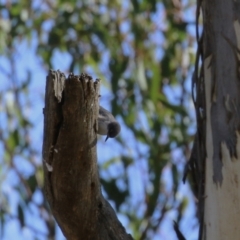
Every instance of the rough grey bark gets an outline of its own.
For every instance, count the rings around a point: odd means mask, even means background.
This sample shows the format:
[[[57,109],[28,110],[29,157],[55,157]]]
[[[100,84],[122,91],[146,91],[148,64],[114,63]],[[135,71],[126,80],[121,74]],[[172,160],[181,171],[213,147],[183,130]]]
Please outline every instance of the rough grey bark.
[[[240,32],[240,1],[216,0],[211,1],[205,0],[198,0],[198,14],[200,9],[202,10],[204,32],[201,40],[198,36],[199,43],[198,54],[195,75],[196,79],[193,81],[196,86],[196,97],[195,102],[198,126],[197,133],[197,149],[196,154],[197,161],[195,161],[196,168],[195,175],[199,175],[198,181],[199,192],[200,212],[200,230],[199,239],[238,239],[240,235],[240,230],[239,226],[240,218],[240,126]],[[200,72],[198,72],[199,62],[200,58],[203,64]],[[204,193],[202,190],[204,186]]]
[[[50,205],[51,210],[65,237],[70,240],[89,239],[100,239],[104,240],[111,239],[132,239],[131,235],[127,234],[109,203],[103,197],[101,191],[98,173],[96,152],[97,134],[96,135],[98,112],[98,97],[100,84],[98,80],[94,82],[91,77],[85,74],[78,76],[70,75],[66,81],[65,76],[58,71],[50,71],[46,83],[46,89],[44,115],[43,163],[45,184],[44,185],[46,198]]]
[[[203,1],[204,33],[204,58],[210,57],[209,67],[211,70],[210,96],[209,100],[211,105],[211,126],[213,133],[213,168],[214,172],[213,177],[215,182],[221,184],[223,180],[222,171],[223,164],[221,158],[221,142],[225,142],[230,153],[231,157],[237,158],[236,143],[237,139],[236,134],[236,130],[239,130],[240,122],[240,100],[239,96],[240,90],[239,65],[239,61],[237,57],[237,34],[239,34],[234,27],[235,22],[239,17],[240,11],[236,12],[236,1],[216,0],[214,1]]]

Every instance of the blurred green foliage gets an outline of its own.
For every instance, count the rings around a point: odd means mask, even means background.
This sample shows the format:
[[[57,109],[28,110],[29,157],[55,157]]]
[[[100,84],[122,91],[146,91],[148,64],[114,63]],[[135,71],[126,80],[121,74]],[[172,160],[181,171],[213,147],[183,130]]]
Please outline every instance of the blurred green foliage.
[[[118,1],[93,0],[89,1],[56,1],[52,0],[36,1],[19,0],[21,1],[5,1],[0,3],[0,54],[10,66],[10,72],[5,71],[4,67],[0,65],[0,70],[10,82],[9,87],[0,93],[0,109],[1,119],[0,132],[1,150],[0,183],[5,182],[8,171],[12,171],[19,177],[19,184],[15,187],[19,197],[16,217],[11,214],[8,194],[2,190],[0,202],[1,233],[4,237],[4,227],[10,219],[18,219],[22,229],[27,226],[25,222],[25,214],[34,205],[47,227],[47,233],[39,233],[37,226],[31,228],[36,238],[55,239],[55,223],[44,200],[36,203],[33,198],[36,191],[42,192],[43,181],[41,164],[35,158],[41,159],[41,145],[38,149],[31,144],[30,132],[36,124],[28,119],[23,110],[31,105],[28,88],[31,82],[31,72],[28,72],[25,80],[19,80],[15,70],[17,63],[18,45],[24,40],[36,42],[36,57],[40,59],[42,70],[46,72],[53,67],[53,58],[56,51],[69,54],[71,60],[67,68],[68,72],[81,73],[90,68],[95,75],[103,80],[103,84],[108,87],[114,97],[110,101],[113,114],[118,117],[133,137],[129,138],[123,134],[117,139],[119,148],[123,149],[119,155],[100,164],[100,173],[104,191],[115,206],[118,213],[127,217],[127,230],[131,232],[135,239],[151,239],[161,231],[161,223],[171,211],[175,211],[175,219],[180,222],[188,205],[187,197],[177,197],[182,176],[182,170],[189,153],[190,144],[192,139],[189,129],[192,125],[192,119],[189,115],[190,107],[190,94],[187,85],[193,62],[193,51],[194,37],[187,32],[187,27],[192,24],[187,22],[183,16],[194,7],[193,2],[189,0],[184,3],[179,1],[130,0]],[[140,169],[141,168],[143,178],[136,184],[141,186],[142,192],[138,200],[132,193],[135,180],[131,173]],[[22,161],[27,161],[34,169],[34,174],[29,175],[19,170],[17,166]],[[121,172],[115,177],[105,177],[104,172],[116,165],[121,166]],[[173,158],[175,150],[179,150],[178,159]],[[162,174],[168,169],[168,181]]]

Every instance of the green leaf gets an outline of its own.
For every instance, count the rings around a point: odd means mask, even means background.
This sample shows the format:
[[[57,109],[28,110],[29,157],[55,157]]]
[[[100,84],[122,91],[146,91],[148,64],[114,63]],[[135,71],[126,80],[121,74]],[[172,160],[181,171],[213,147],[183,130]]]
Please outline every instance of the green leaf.
[[[32,192],[33,193],[34,193],[38,185],[38,183],[35,175],[31,175],[27,180],[29,186]]]
[[[18,205],[18,217],[21,227],[24,227],[25,225],[24,212],[21,205],[19,203]]]
[[[129,196],[129,192],[128,189],[123,191],[119,190],[116,183],[117,179],[112,179],[108,181],[101,179],[101,182],[104,188],[108,195],[109,199],[113,200],[116,205],[116,209],[119,210],[120,205],[124,202],[127,196]]]

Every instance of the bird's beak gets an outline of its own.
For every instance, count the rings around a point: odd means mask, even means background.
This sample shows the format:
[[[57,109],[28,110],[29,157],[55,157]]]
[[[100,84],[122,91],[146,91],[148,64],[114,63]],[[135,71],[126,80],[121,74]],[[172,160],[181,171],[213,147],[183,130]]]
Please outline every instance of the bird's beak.
[[[107,134],[105,141],[106,142],[108,140],[109,136]]]

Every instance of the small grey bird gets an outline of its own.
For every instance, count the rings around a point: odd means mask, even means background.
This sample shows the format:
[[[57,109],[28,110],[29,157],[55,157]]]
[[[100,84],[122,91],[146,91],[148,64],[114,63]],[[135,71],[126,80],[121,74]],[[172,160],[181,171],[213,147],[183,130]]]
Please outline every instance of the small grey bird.
[[[100,105],[99,109],[98,124],[98,134],[103,135],[107,135],[105,142],[106,142],[108,138],[112,138],[116,137],[119,133],[121,129],[120,124],[119,124],[111,113],[102,107]]]

